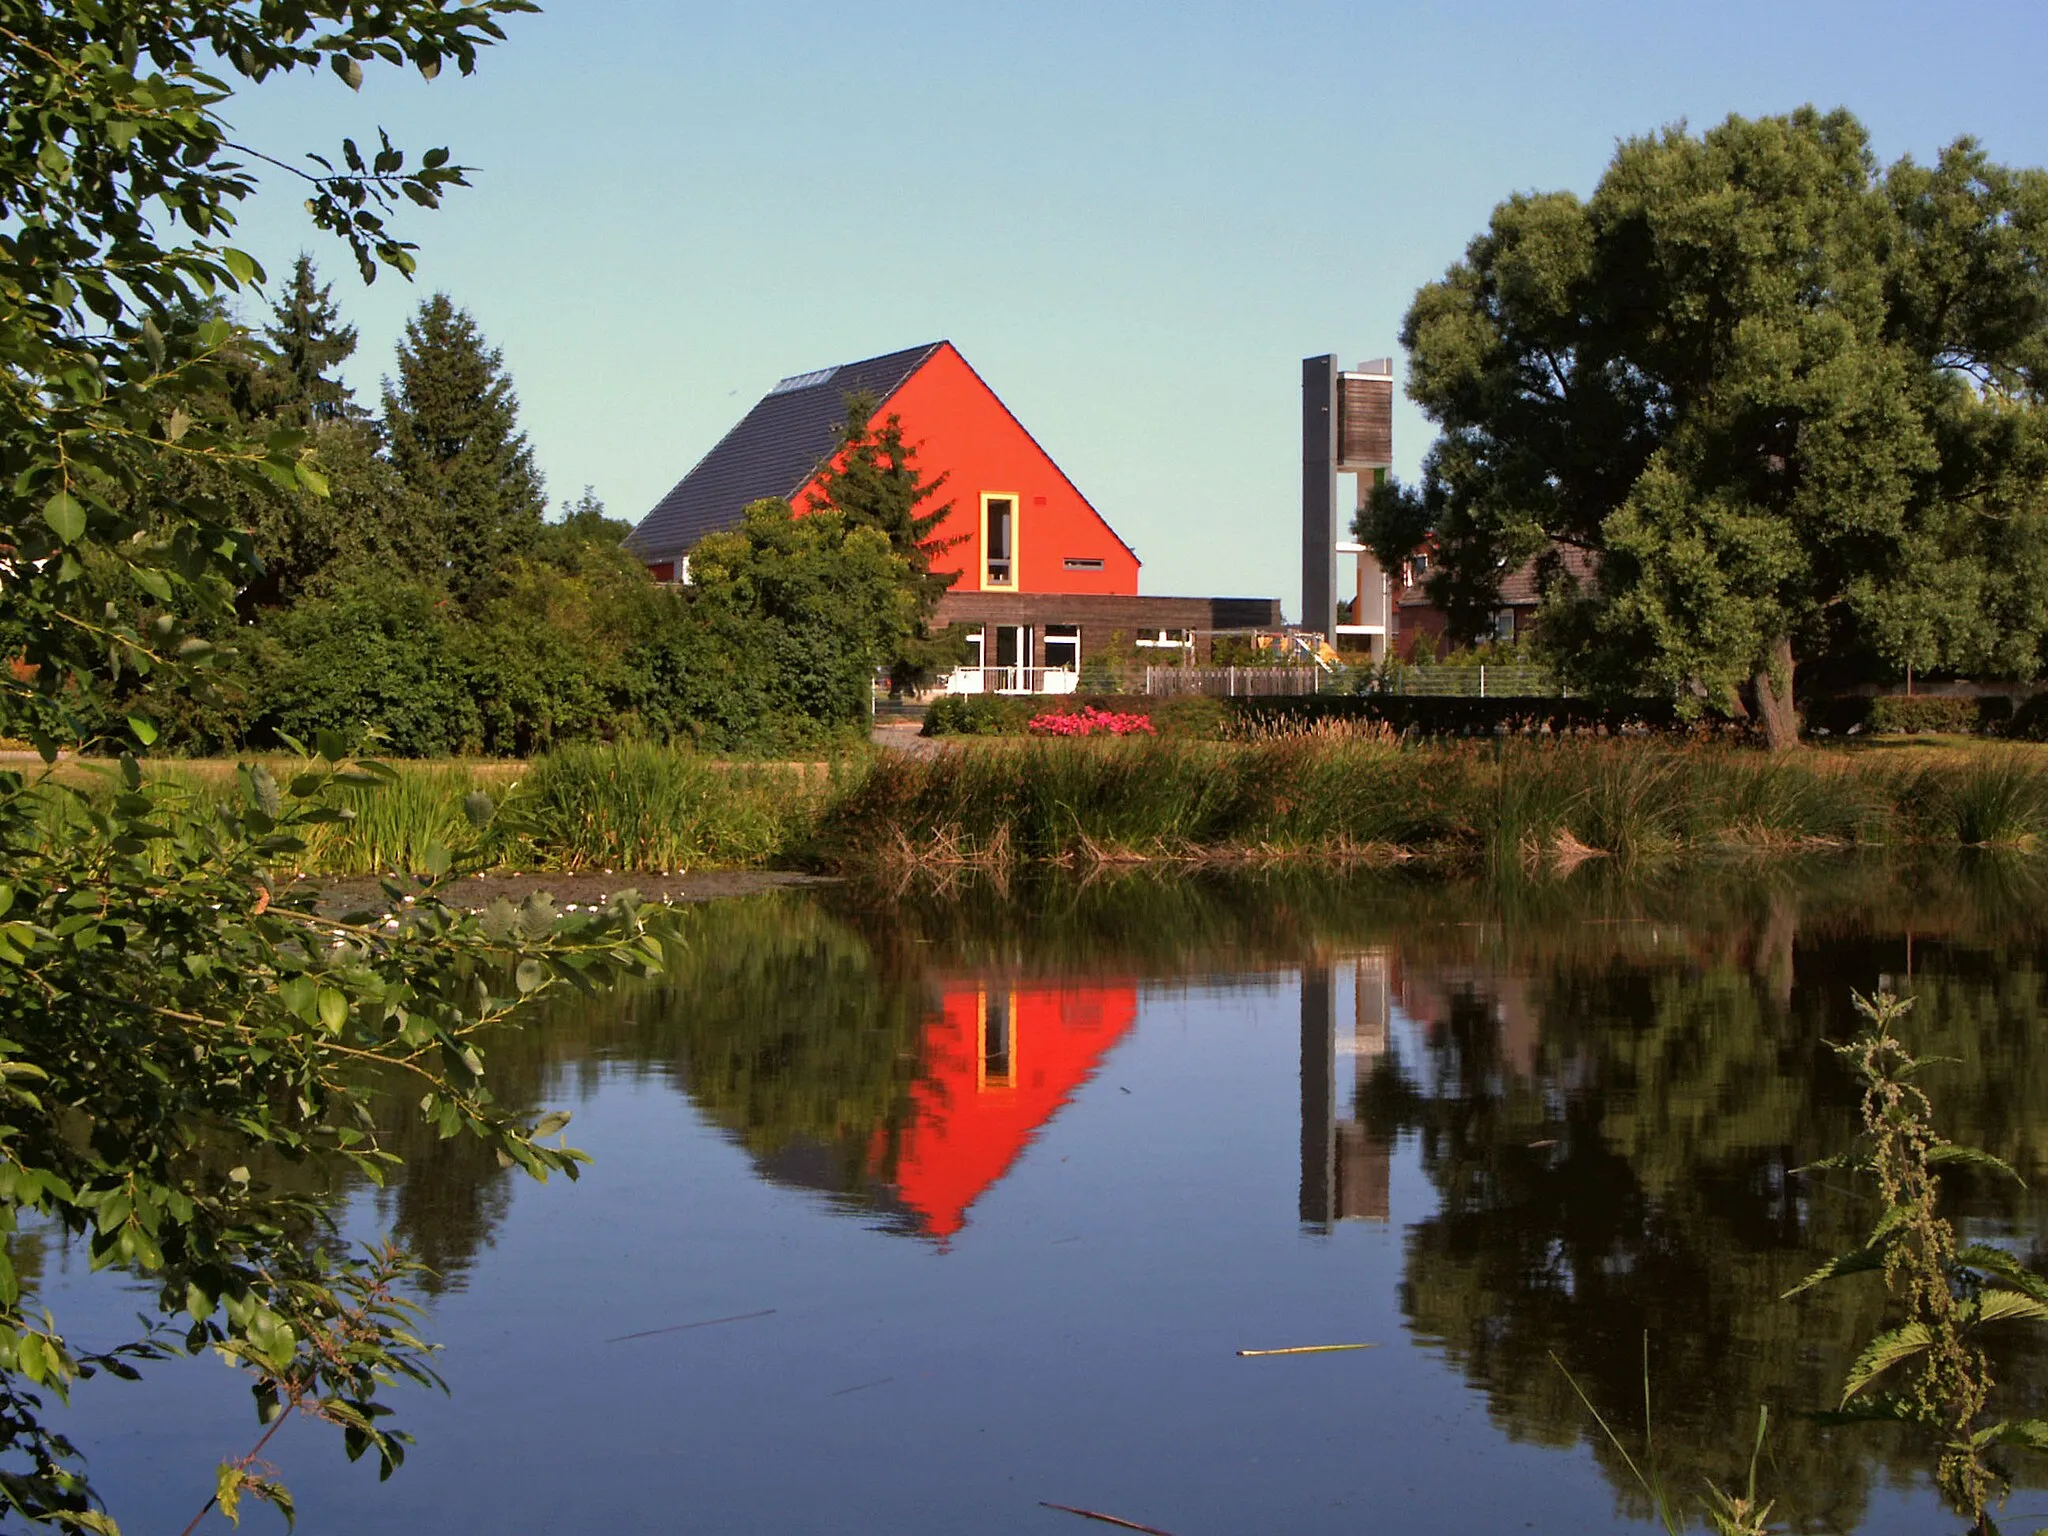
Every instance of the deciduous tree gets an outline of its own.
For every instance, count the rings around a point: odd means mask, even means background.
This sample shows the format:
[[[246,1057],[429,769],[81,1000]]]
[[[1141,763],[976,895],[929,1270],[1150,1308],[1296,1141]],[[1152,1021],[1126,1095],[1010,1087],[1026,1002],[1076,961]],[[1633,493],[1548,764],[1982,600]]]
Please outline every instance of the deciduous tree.
[[[395,1467],[405,1449],[379,1393],[399,1379],[433,1379],[401,1294],[409,1262],[388,1250],[350,1259],[319,1240],[323,1211],[257,1173],[268,1158],[383,1176],[391,1162],[367,1085],[380,1070],[411,1081],[405,1100],[446,1137],[469,1137],[531,1173],[574,1172],[578,1154],[542,1139],[560,1126],[498,1105],[484,1081],[482,1030],[558,982],[658,968],[661,950],[628,901],[593,921],[560,924],[543,904],[464,918],[427,896],[399,928],[327,915],[280,877],[311,830],[342,815],[336,786],[382,776],[330,735],[286,784],[251,766],[225,809],[187,808],[124,755],[97,786],[0,771],[0,1232],[33,1219],[139,1279],[157,1323],[90,1352],[71,1341],[0,1251],[0,1519],[106,1534],[117,1529],[43,1400],[97,1371],[121,1376],[172,1349],[215,1352],[249,1373],[265,1438],[294,1409],[337,1426],[349,1453]],[[325,68],[353,87],[378,62],[465,70],[526,1],[0,0],[0,630],[15,652],[0,669],[0,735],[31,738],[45,754],[124,745],[98,733],[110,707],[131,713],[124,744],[148,745],[158,698],[183,691],[211,648],[193,626],[224,621],[248,572],[252,537],[219,498],[181,488],[167,462],[317,494],[327,485],[308,433],[286,427],[254,435],[222,405],[251,338],[211,302],[261,281],[258,264],[227,242],[262,151],[231,143],[223,112],[236,83]],[[417,163],[383,139],[304,166],[315,221],[348,241],[363,271],[413,268],[411,249],[384,220],[395,199],[431,205],[464,175],[440,149]],[[217,1502],[286,1496],[243,1457],[222,1464]]]
[[[1732,118],[1701,136],[1679,128],[1622,143],[1590,200],[1559,191],[1509,198],[1446,276],[1419,292],[1403,326],[1412,395],[1443,429],[1418,487],[1383,490],[1360,526],[1384,561],[1433,532],[1439,554],[1430,590],[1467,635],[1481,630],[1503,575],[1536,558],[1546,591],[1540,634],[1569,679],[1598,689],[1646,689],[1718,705],[1745,688],[1774,746],[1795,741],[1794,668],[1815,656],[2033,675],[2048,657],[2048,425],[2040,400],[2048,342],[2048,175],[1996,166],[1968,139],[1950,146],[1931,169],[1906,159],[1882,173],[1855,118],[1806,108],[1785,117]],[[1588,582],[1567,576],[1561,548],[1593,557]]]

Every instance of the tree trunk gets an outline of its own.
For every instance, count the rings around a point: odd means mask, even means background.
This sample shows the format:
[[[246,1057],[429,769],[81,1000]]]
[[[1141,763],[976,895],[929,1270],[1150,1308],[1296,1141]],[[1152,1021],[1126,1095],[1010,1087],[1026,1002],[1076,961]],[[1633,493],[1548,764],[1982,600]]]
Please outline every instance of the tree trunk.
[[[1767,745],[1774,752],[1799,746],[1798,720],[1793,701],[1794,657],[1790,637],[1777,638],[1753,679],[1758,719],[1763,728]]]

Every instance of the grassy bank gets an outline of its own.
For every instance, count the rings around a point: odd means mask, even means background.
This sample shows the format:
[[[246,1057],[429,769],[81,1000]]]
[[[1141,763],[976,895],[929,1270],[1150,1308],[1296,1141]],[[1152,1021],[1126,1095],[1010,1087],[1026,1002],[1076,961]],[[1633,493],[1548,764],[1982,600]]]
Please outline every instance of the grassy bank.
[[[824,764],[739,763],[658,747],[574,747],[524,765],[399,764],[392,785],[349,790],[351,817],[328,827],[297,857],[296,873],[350,875],[430,869],[437,854],[483,848],[504,869],[630,872],[797,864],[838,869],[1178,861],[1427,861],[1465,868],[1567,868],[1594,856],[1634,865],[1693,853],[1913,845],[2029,848],[2048,840],[2048,753],[2021,748],[1901,751],[1810,751],[1778,757],[1732,747],[1637,740],[1404,744],[1381,730],[1332,723],[1236,743],[1167,738],[995,741],[919,756],[887,754]],[[150,770],[200,806],[246,792],[239,775],[212,764],[164,764]],[[50,794],[50,836],[83,811]],[[488,828],[471,819],[479,791],[493,803]],[[80,768],[99,777],[93,795],[112,794],[112,774]],[[283,781],[298,765],[265,765]]]
[[[1418,857],[1462,865],[1567,866],[1597,855],[1634,863],[1691,852],[1923,844],[2029,847],[2048,834],[2048,758],[2021,748],[1924,755],[1806,752],[1781,758],[1731,747],[1636,741],[1405,744],[1370,730],[1318,728],[1239,743],[1155,739],[1002,742],[973,750],[880,762],[832,806],[820,827],[816,849],[830,861],[970,864],[1314,858],[1393,862]]]
[[[321,828],[286,868],[306,875],[351,876],[429,870],[439,855],[487,850],[493,865],[506,870],[641,871],[760,867],[786,861],[808,844],[822,815],[862,771],[865,763],[773,763],[734,761],[662,747],[574,746],[527,763],[397,763],[392,783],[344,789],[346,819]],[[152,764],[147,776],[176,789],[187,806],[199,809],[250,793],[241,774],[218,762]],[[87,789],[88,805],[114,794],[113,769],[83,764],[65,767],[64,778]],[[73,797],[41,789],[49,835],[60,838],[69,819],[88,813]],[[280,784],[304,767],[295,760],[266,760],[260,765]],[[492,802],[488,825],[478,826],[471,813],[471,797],[481,793]]]

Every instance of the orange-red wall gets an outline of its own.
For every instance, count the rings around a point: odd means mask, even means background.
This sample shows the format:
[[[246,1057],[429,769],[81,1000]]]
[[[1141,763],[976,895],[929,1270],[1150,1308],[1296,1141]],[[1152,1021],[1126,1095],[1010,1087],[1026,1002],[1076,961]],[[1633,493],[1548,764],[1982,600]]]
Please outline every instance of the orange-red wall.
[[[880,414],[900,416],[905,440],[917,449],[919,467],[927,478],[946,471],[950,476],[939,496],[953,504],[941,534],[967,537],[933,561],[934,570],[961,572],[953,592],[982,591],[981,495],[1013,495],[1018,499],[1017,582],[994,591],[1136,595],[1140,562],[952,346],[947,343],[884,403]],[[1102,559],[1101,571],[1069,571],[1063,563],[1070,557]],[[807,504],[815,484],[793,499],[800,509]]]
[[[962,1228],[969,1206],[1004,1176],[1026,1147],[1097,1068],[1102,1058],[1131,1029],[1137,1014],[1137,989],[1130,983],[1013,987],[992,983],[947,989],[923,1028],[921,1073],[910,1093],[910,1117],[895,1148],[894,1185],[924,1234],[945,1240]],[[982,1021],[989,991],[1006,989],[1011,1009],[1012,1080],[1006,1085],[988,1084],[982,1078]],[[878,1142],[874,1154],[878,1162],[887,1149]]]

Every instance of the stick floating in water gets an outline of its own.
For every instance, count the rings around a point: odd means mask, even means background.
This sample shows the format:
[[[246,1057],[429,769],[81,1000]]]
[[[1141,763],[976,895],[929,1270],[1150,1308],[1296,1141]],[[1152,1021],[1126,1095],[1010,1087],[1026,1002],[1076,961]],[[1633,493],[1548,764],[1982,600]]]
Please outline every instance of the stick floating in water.
[[[1040,1501],[1041,1506],[1126,1529],[1143,1533],[1147,1536],[1170,1536],[1170,1534],[1157,1528],[1098,1512],[1048,1501]]]
[[[1241,1358],[1299,1355],[1362,1350],[1378,1347],[1377,1342],[1360,1342],[1264,1349],[1242,1349],[1235,1352]]]
[[[735,1322],[755,1319],[774,1315],[776,1309],[766,1309],[761,1311],[661,1328],[646,1330],[605,1339],[605,1343],[621,1342]]]

